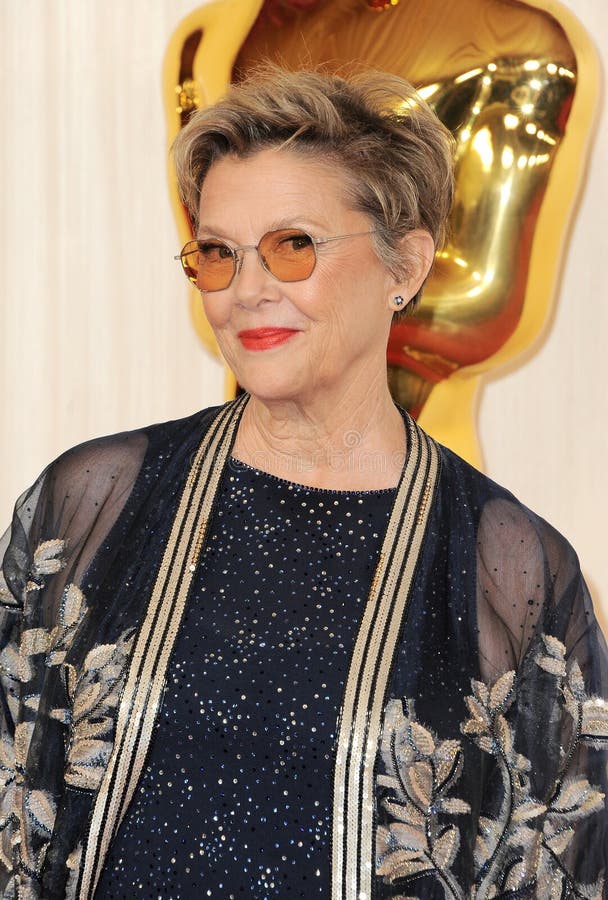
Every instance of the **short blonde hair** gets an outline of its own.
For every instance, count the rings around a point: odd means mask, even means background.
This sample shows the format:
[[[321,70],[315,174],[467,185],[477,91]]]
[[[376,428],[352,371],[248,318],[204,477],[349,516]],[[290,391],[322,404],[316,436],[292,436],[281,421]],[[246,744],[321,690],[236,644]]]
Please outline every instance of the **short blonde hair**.
[[[393,274],[400,277],[408,273],[399,242],[410,230],[421,228],[430,232],[437,250],[443,245],[453,197],[453,137],[409,83],[394,74],[366,72],[344,77],[319,71],[289,71],[276,65],[266,65],[239,84],[232,85],[223,100],[195,112],[174,141],[173,154],[180,194],[195,228],[198,224],[201,187],[213,162],[229,154],[244,158],[270,146],[284,147],[322,161],[340,165],[345,173],[345,187],[353,208],[367,215],[375,231],[374,240],[378,255]]]

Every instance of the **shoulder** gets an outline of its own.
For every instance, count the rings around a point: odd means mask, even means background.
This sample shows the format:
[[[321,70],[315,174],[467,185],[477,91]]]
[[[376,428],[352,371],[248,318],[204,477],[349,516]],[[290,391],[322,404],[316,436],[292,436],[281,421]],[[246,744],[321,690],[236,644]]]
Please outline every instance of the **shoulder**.
[[[16,502],[10,528],[0,540],[0,560],[4,559],[5,575],[8,568],[15,573],[27,567],[34,548],[45,541],[68,549],[76,573],[82,573],[125,510],[140,511],[149,496],[160,510],[164,510],[166,497],[187,474],[192,452],[221,408],[217,406],[204,409],[192,415],[179,419],[94,438],[66,450],[46,467],[36,481]]]
[[[528,566],[534,559],[536,570],[540,565],[554,578],[571,576],[579,571],[578,557],[568,540],[541,515],[532,510],[509,490],[475,468],[448,448],[438,445],[441,462],[440,490],[453,516],[466,515],[475,527],[478,545],[478,555],[485,559],[490,570],[494,570],[496,558],[513,561],[522,574],[529,574]]]
[[[592,605],[582,575],[577,555],[567,539],[547,521],[520,501],[514,494],[477,470],[448,449],[440,447],[441,473],[438,495],[440,510],[455,558],[462,558],[461,543],[465,543],[475,561],[471,600],[475,609],[478,653],[482,676],[487,679],[493,679],[508,669],[518,669],[529,648],[537,643],[541,635],[549,634],[568,646],[574,645],[594,622]]]
[[[50,478],[70,483],[75,479],[83,479],[90,482],[113,481],[140,468],[146,455],[157,457],[173,452],[189,440],[202,436],[222,406],[209,407],[183,418],[144,426],[134,429],[96,437],[67,449],[44,470]]]
[[[164,474],[171,468],[180,476],[188,468],[188,457],[222,406],[217,406],[204,409],[184,418],[148,425],[135,429],[97,437],[69,448],[47,465],[35,483],[17,501],[13,521],[15,526],[17,518],[25,525],[35,519],[54,529],[65,527],[73,531],[92,524],[97,518],[110,521],[118,514],[138,483],[151,486],[161,481]]]

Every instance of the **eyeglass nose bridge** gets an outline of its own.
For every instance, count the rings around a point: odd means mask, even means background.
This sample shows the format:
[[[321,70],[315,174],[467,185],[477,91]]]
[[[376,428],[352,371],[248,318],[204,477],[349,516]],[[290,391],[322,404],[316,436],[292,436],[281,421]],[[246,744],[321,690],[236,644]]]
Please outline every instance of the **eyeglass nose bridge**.
[[[259,263],[265,271],[271,274],[264,257],[260,250],[259,244],[257,245],[243,245],[233,248],[233,255],[235,263],[235,272],[233,277],[238,276],[241,272],[243,265],[245,251],[250,250],[256,251]]]

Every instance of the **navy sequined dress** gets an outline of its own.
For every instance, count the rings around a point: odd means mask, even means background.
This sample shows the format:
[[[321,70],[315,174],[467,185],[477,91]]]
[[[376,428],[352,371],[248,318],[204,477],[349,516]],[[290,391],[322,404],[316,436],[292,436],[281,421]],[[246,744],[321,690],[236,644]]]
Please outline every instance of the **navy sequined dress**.
[[[394,489],[356,492],[316,489],[272,476],[232,459],[224,474],[211,530],[173,656],[165,695],[146,769],[132,803],[108,857],[96,898],[213,898],[328,897],[330,893],[332,783],[337,721],[354,640],[395,496]]]

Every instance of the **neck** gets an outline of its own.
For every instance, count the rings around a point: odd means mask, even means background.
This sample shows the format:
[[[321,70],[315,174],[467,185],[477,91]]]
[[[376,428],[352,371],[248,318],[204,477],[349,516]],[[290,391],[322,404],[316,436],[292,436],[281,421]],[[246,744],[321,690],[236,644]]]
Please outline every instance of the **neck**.
[[[233,457],[274,475],[307,485],[332,489],[371,490],[396,486],[403,466],[406,445],[405,430],[402,416],[392,400],[384,374],[383,378],[368,386],[364,392],[356,392],[352,386],[332,392],[315,392],[315,396],[308,399],[270,400],[252,395],[244,411],[233,448]]]

